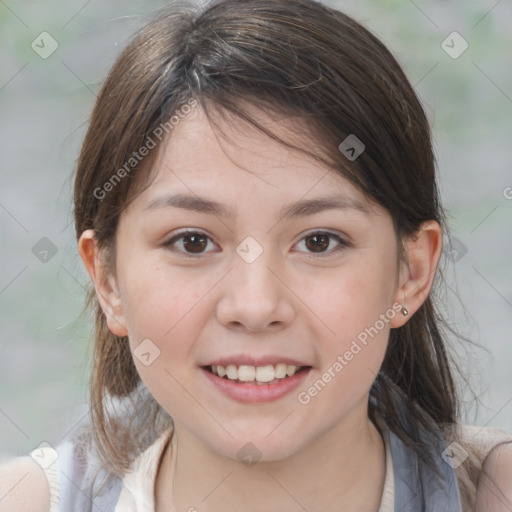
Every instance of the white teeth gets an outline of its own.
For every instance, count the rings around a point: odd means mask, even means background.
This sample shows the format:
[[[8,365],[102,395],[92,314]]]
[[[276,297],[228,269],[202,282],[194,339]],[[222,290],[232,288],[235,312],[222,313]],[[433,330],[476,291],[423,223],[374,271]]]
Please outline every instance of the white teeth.
[[[286,370],[286,374],[289,376],[293,376],[296,372],[297,368],[296,366],[288,365]]]
[[[287,363],[279,363],[275,365],[256,366],[244,365],[237,366],[230,364],[225,367],[221,365],[211,365],[211,372],[221,377],[226,377],[231,380],[237,380],[243,382],[255,382],[257,384],[264,384],[280,379],[293,376],[301,367],[285,364]]]
[[[237,380],[238,378],[238,370],[236,366],[234,365],[228,365],[226,368],[226,374],[229,379],[233,380]]]
[[[271,382],[275,377],[274,367],[271,365],[266,365],[268,366],[257,367],[256,370],[256,380],[260,382]]]
[[[241,365],[238,369],[238,379],[241,381],[247,382],[251,382],[255,380],[257,372],[256,373],[255,368],[256,367],[252,366]],[[257,379],[260,380],[262,379]]]
[[[284,363],[280,363],[275,366],[275,378],[281,379],[279,378],[285,378],[287,374],[286,375],[287,365]]]

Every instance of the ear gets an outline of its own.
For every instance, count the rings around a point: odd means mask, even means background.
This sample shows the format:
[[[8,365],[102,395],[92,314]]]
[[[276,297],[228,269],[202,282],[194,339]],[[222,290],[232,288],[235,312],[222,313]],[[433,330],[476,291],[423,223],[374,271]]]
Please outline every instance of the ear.
[[[442,229],[436,221],[429,220],[422,223],[417,231],[404,242],[407,261],[400,264],[399,282],[395,297],[395,301],[399,303],[408,311],[408,315],[398,314],[389,322],[392,328],[402,327],[415,312],[419,309],[428,296],[433,284],[437,267],[442,251]]]
[[[94,236],[94,231],[90,229],[83,232],[78,243],[78,249],[83,262],[89,275],[93,282],[100,305],[106,317],[109,330],[115,335],[122,337],[127,336],[127,330],[125,318],[122,307],[121,297],[116,282],[115,277],[107,274],[102,256],[98,248],[97,242]]]

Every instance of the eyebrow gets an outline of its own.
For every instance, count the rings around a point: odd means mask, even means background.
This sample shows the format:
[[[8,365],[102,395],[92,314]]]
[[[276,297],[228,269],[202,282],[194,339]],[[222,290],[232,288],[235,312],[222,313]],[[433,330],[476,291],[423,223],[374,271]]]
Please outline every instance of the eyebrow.
[[[370,210],[359,201],[355,199],[344,197],[323,196],[313,199],[302,199],[285,206],[280,211],[280,219],[298,217],[303,217],[331,209],[348,210],[356,210],[370,217]],[[211,200],[197,196],[192,196],[181,194],[174,194],[157,197],[150,201],[144,209],[144,211],[157,209],[165,207],[173,207],[180,208],[199,213],[205,213],[221,217],[225,219],[234,219],[236,215],[235,211],[227,205]]]

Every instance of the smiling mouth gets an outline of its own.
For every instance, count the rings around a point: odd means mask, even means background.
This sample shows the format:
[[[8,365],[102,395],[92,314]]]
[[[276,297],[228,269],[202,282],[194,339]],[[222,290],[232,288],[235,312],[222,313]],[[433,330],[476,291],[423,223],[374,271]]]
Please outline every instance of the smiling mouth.
[[[240,384],[250,384],[263,385],[274,384],[284,380],[312,367],[308,366],[299,366],[289,365],[285,363],[280,363],[275,365],[256,366],[244,365],[229,365],[225,366],[219,365],[212,365],[204,366],[203,368],[215,375],[225,380]]]

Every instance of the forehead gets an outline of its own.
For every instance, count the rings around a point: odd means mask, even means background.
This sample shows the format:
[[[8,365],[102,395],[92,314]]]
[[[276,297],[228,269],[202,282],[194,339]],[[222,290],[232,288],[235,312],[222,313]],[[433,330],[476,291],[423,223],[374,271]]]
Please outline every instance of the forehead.
[[[220,202],[236,204],[244,201],[244,195],[259,196],[261,203],[286,202],[310,196],[337,195],[372,210],[376,207],[357,187],[339,173],[305,153],[288,147],[234,116],[215,117],[214,125],[198,105],[175,126],[170,135],[163,143],[159,156],[152,171],[150,184],[137,199],[145,208],[164,192],[203,197],[218,197]],[[313,140],[302,119],[272,119],[268,114],[253,110],[251,114],[267,129],[284,140],[314,152],[319,141]],[[235,215],[232,210],[225,213]]]

